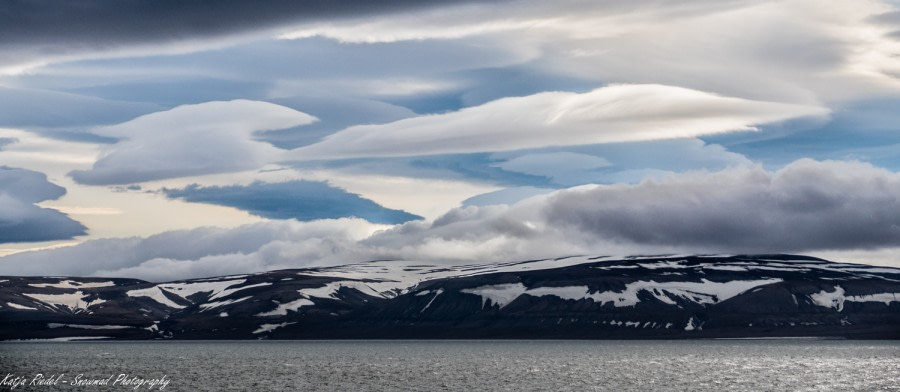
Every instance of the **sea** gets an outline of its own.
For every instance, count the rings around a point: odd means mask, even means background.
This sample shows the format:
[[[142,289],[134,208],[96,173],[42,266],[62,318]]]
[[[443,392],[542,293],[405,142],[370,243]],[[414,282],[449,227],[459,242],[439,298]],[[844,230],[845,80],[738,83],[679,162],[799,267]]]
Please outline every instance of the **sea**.
[[[120,391],[538,391],[900,391],[900,341],[784,340],[593,341],[283,341],[9,342],[0,344],[0,390],[47,391],[55,390]]]

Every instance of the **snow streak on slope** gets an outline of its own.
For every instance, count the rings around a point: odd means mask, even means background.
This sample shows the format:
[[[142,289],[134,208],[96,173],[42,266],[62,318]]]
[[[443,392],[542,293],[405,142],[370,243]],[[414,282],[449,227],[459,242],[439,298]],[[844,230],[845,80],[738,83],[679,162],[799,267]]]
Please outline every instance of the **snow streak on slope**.
[[[32,287],[45,288],[51,287],[49,288],[75,289],[82,288],[89,288],[110,287],[115,286],[115,283],[111,281],[103,282],[79,282],[71,280],[62,280],[56,283],[28,284]]]
[[[22,294],[37,300],[45,304],[60,308],[66,308],[73,312],[83,311],[93,306],[106,302],[106,301],[98,298],[90,299],[90,295],[78,290],[73,293],[53,294]]]
[[[754,288],[765,285],[781,282],[781,279],[771,279],[747,281],[713,282],[702,278],[702,282],[669,282],[639,281],[627,284],[623,291],[591,292],[587,286],[550,287],[542,287],[527,289],[522,283],[481,286],[477,288],[460,290],[461,292],[482,296],[484,306],[490,301],[493,305],[498,305],[502,308],[523,294],[539,297],[544,296],[554,296],[568,300],[589,299],[602,305],[609,302],[618,307],[634,306],[639,302],[638,293],[643,290],[662,302],[672,305],[678,305],[672,297],[679,297],[700,304],[708,305],[721,302]]]
[[[445,265],[425,262],[393,260],[353,264],[342,266],[300,271],[299,275],[343,278],[355,283],[363,280],[366,286],[381,295],[368,294],[368,295],[392,298],[407,292],[422,282],[436,279],[474,276],[502,272],[519,272],[558,268],[592,262],[596,262],[598,258],[580,256],[567,258],[492,264]],[[345,285],[349,282],[340,282]]]
[[[275,316],[286,316],[288,311],[292,311],[296,312],[300,307],[305,306],[313,306],[315,305],[312,301],[302,298],[297,300],[281,304],[280,304],[273,310],[257,314],[256,316],[264,317]]]
[[[165,295],[162,289],[158,286],[149,287],[149,288],[127,291],[125,295],[132,297],[146,297],[170,308],[181,309],[185,307],[174,302],[167,297]]]
[[[482,296],[482,307],[484,307],[489,303],[496,305],[502,308],[513,301],[521,295],[527,292],[527,288],[520,282],[515,284],[506,284],[482,286],[472,289],[464,289],[460,292]]]
[[[809,297],[814,303],[820,306],[832,308],[842,311],[844,307],[844,302],[881,302],[888,305],[893,302],[900,302],[900,293],[883,293],[855,296],[845,296],[845,290],[840,286],[835,286],[835,290],[831,292],[823,290],[817,293],[811,294]]]

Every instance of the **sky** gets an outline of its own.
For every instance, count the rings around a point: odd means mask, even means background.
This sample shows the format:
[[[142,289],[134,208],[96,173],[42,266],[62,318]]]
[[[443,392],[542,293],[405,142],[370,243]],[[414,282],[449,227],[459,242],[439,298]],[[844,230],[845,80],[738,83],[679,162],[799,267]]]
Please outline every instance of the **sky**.
[[[717,254],[798,253],[839,261],[900,267],[900,4],[881,0],[535,1],[218,1],[147,2],[138,0],[34,1],[0,2],[0,275],[56,275],[130,277],[157,281],[393,259],[454,263],[495,262],[582,255]]]

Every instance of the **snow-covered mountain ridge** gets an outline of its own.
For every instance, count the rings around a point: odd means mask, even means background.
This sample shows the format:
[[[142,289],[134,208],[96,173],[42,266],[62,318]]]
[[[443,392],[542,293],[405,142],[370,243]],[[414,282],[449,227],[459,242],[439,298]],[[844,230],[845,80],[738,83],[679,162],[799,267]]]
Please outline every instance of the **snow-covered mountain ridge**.
[[[900,338],[900,269],[831,262],[803,256],[770,255],[750,256],[575,257],[507,263],[452,266],[410,261],[377,261],[334,267],[280,271],[160,283],[114,278],[30,277],[0,277],[0,336],[3,340],[108,338],[129,339],[480,338],[674,338],[804,336],[859,338]]]

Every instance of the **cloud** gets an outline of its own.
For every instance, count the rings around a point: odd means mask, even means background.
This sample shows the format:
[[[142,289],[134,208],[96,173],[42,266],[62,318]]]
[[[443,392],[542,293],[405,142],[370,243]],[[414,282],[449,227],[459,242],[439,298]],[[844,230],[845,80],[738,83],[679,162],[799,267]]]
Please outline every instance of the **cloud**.
[[[336,2],[325,0],[302,1],[277,0],[251,4],[241,1],[220,1],[213,4],[196,0],[190,0],[169,4],[157,4],[134,0],[119,1],[113,6],[104,1],[90,0],[76,3],[54,2],[11,1],[0,4],[0,36],[5,37],[0,46],[0,67],[15,70],[54,61],[67,60],[100,55],[114,55],[122,53],[141,54],[188,50],[185,46],[214,47],[225,39],[236,41],[271,35],[288,25],[310,20],[337,19],[352,16],[376,16],[397,11],[438,6],[445,2],[439,0],[423,1],[402,0],[385,2],[355,1]]]
[[[67,127],[106,124],[124,121],[160,108],[152,104],[114,101],[93,97],[69,93],[25,88],[0,87],[0,127]]]
[[[284,93],[296,94],[302,90],[305,95],[292,95],[270,99],[273,103],[303,111],[318,118],[318,122],[298,128],[263,133],[260,138],[278,147],[288,149],[315,143],[325,136],[332,133],[356,124],[374,124],[391,122],[410,117],[415,117],[415,113],[407,108],[382,102],[375,100],[351,97],[349,93],[340,92],[310,91],[302,83],[297,86],[285,87],[278,87],[285,89]]]
[[[123,184],[196,175],[231,172],[259,168],[282,151],[266,143],[255,140],[254,133],[258,131],[281,129],[315,122],[315,117],[278,105],[258,101],[236,100],[224,102],[210,102],[194,105],[185,105],[166,111],[145,115],[124,123],[95,129],[96,134],[121,139],[118,143],[110,145],[90,170],[75,170],[70,175],[79,183],[96,185]]]
[[[0,167],[0,243],[17,242],[34,242],[67,239],[80,235],[86,234],[86,227],[57,210],[38,207],[36,203],[59,198],[66,193],[65,189],[49,182],[44,174],[28,170],[5,167]]]
[[[14,144],[18,142],[18,138],[8,137],[0,137],[0,151],[1,151],[7,147],[5,146],[8,146]]]
[[[343,173],[371,176],[389,174],[411,178],[440,179],[459,179],[465,181],[486,183],[510,188],[509,192],[500,190],[496,195],[473,199],[472,204],[478,205],[504,199],[506,205],[533,195],[571,186],[596,183],[639,182],[649,175],[662,176],[693,170],[707,170],[716,171],[737,166],[752,166],[753,162],[742,155],[731,152],[718,145],[705,143],[698,139],[674,139],[666,140],[624,143],[616,143],[491,153],[482,153],[390,158],[370,158],[330,161],[296,162],[292,165],[300,170],[337,170]],[[485,192],[494,192],[498,189],[490,189]]]
[[[824,116],[829,111],[819,107],[755,101],[721,96],[684,88],[656,85],[613,85],[584,93],[546,92],[524,97],[506,98],[451,113],[416,117],[382,125],[354,126],[328,136],[319,143],[293,150],[286,158],[300,160],[333,159],[380,156],[387,157],[516,150],[529,148],[682,138],[753,129],[755,125],[808,116]]]
[[[323,182],[297,180],[277,183],[269,183],[255,182],[246,186],[219,186],[203,187],[192,185],[182,189],[162,189],[169,198],[178,198],[192,202],[200,202],[235,207],[263,217],[277,219],[295,219],[302,221],[348,217],[361,218],[373,223],[396,224],[422,218],[404,211],[385,208],[370,200]]]
[[[199,229],[166,233],[144,239],[97,240],[73,247],[18,254],[0,258],[0,274],[127,276],[158,280],[261,271],[270,269],[344,264],[375,259],[404,259],[456,263],[520,260],[581,254],[714,253],[839,252],[876,252],[880,249],[900,248],[900,174],[857,162],[799,160],[778,171],[741,167],[715,172],[676,173],[665,179],[632,184],[580,186],[526,199],[512,205],[470,206],[453,209],[434,221],[413,221],[393,227],[375,225],[358,219],[323,220],[310,222],[272,221],[230,229]]]
[[[553,188],[541,188],[529,186],[520,186],[518,187],[511,187],[474,196],[465,200],[461,203],[463,207],[472,206],[507,205],[511,205],[528,198],[553,192],[557,190]]]
[[[741,154],[731,152],[719,145],[706,143],[698,139],[675,139],[638,142],[604,144],[532,151],[518,151],[492,154],[492,158],[498,162],[493,164],[508,171],[547,176],[559,188],[585,184],[636,183],[650,176],[659,176],[694,170],[705,170],[716,171],[732,167],[752,166],[753,162]]]
[[[570,227],[589,236],[615,241],[713,251],[757,253],[847,249],[867,249],[889,246],[900,246],[900,175],[862,163],[829,161],[821,162],[803,159],[772,173],[756,168],[738,168],[715,173],[688,173],[634,185],[589,186],[560,192],[549,197],[542,211],[547,223],[556,226]]]
[[[801,121],[793,121],[782,124],[775,124],[762,127],[759,133],[728,134],[703,138],[708,142],[720,144],[735,152],[743,154],[750,158],[767,166],[781,166],[803,157],[821,160],[860,160],[893,170],[900,170],[900,149],[896,148],[900,141],[900,112],[894,109],[900,106],[900,98],[860,101],[834,106],[830,121],[824,124],[818,123],[811,124]]]
[[[409,12],[382,19],[351,19],[332,23],[311,21],[283,38],[328,37],[344,42],[400,42],[410,40],[451,40],[480,38],[498,45],[515,45],[538,52],[531,66],[607,83],[660,83],[748,98],[800,102],[832,102],[898,92],[900,63],[895,55],[900,44],[893,36],[900,27],[896,22],[896,7],[877,0],[837,0],[824,6],[818,1],[800,0],[772,2],[740,1],[654,1],[651,6],[636,6],[628,3],[579,1],[552,3],[525,0],[499,7],[478,3],[446,10],[427,9]]]
[[[518,172],[551,178],[558,183],[565,183],[585,177],[598,169],[608,167],[613,164],[604,158],[592,155],[569,152],[545,152],[518,156],[494,165],[508,171]]]
[[[168,232],[144,238],[103,239],[90,241],[75,246],[16,254],[0,259],[0,274],[19,275],[129,276],[152,280],[163,280],[253,272],[310,265],[336,264],[340,263],[333,255],[333,249],[346,249],[353,243],[384,227],[356,219],[340,219],[309,222],[285,221],[272,221],[226,229],[208,227]]]

